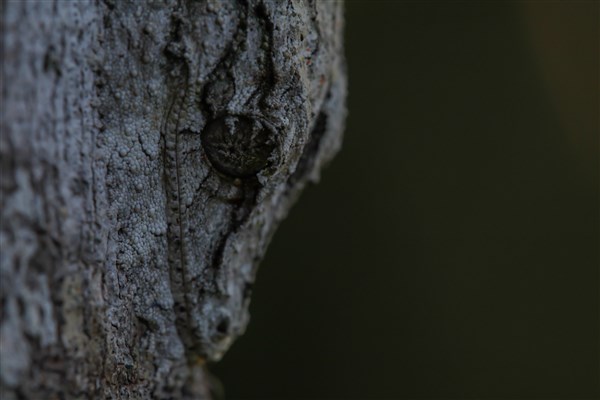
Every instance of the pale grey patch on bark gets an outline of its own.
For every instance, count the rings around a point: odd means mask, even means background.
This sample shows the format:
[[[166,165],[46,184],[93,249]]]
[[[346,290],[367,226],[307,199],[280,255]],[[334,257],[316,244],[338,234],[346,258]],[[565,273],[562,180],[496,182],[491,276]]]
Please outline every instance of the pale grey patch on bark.
[[[256,270],[276,227],[308,181],[317,181],[320,169],[339,149],[345,114],[346,81],[342,53],[342,4],[334,1],[150,1],[55,1],[7,1],[2,8],[2,88],[0,276],[1,299],[0,376],[2,398],[208,398],[209,385],[201,364],[219,359],[248,323],[248,304]]]

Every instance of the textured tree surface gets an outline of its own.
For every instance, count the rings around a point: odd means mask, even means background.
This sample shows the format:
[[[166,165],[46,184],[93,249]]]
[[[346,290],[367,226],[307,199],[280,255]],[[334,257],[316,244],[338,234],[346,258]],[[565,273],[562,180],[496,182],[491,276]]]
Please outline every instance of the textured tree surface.
[[[248,302],[256,270],[274,230],[306,183],[318,179],[318,172],[339,148],[344,115],[345,79],[342,54],[342,5],[332,1],[129,1],[114,0],[96,1],[3,1],[2,16],[1,231],[0,397],[5,398],[208,398],[210,389],[202,369],[205,361],[217,361],[248,323]]]

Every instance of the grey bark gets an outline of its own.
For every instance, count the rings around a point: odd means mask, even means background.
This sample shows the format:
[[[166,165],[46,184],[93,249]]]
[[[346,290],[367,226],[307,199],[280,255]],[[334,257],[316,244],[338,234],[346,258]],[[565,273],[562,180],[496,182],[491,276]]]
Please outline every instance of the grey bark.
[[[271,1],[263,0],[202,2],[174,0],[140,2],[112,0],[90,1],[7,1],[2,4],[2,72],[0,282],[1,294],[0,375],[2,399],[25,398],[208,398],[210,388],[202,368],[205,361],[217,361],[247,325],[249,294],[259,262],[276,227],[307,182],[318,180],[319,170],[339,149],[344,118],[345,76],[342,53],[342,5],[332,1]]]

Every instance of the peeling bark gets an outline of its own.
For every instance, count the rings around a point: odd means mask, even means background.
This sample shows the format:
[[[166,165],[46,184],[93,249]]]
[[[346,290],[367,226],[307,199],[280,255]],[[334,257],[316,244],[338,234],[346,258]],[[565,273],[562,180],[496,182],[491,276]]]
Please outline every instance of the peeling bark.
[[[240,1],[198,2],[186,0],[77,2],[53,1],[6,1],[2,10],[2,88],[0,277],[1,299],[0,358],[1,398],[209,398],[209,388],[202,364],[219,359],[248,323],[248,302],[257,266],[275,229],[308,181],[317,181],[320,168],[339,150],[343,126],[346,85],[342,53],[342,4],[331,1]]]

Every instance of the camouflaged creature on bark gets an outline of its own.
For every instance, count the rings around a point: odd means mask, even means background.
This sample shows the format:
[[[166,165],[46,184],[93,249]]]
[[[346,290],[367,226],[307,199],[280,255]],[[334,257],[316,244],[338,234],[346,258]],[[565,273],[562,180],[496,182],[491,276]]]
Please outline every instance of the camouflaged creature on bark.
[[[257,265],[277,224],[306,180],[320,167],[319,163],[307,162],[308,157],[325,163],[339,147],[345,81],[339,54],[340,35],[324,35],[323,30],[340,30],[341,16],[338,4],[314,3],[314,7],[322,9],[315,19],[292,2],[247,2],[244,7],[220,9],[217,16],[235,28],[214,63],[207,65],[196,49],[207,41],[201,25],[181,18],[178,36],[171,46],[179,50],[182,71],[173,84],[184,95],[175,99],[164,130],[168,209],[169,266],[179,332],[190,355],[218,360],[235,337],[243,333],[248,320],[248,303]],[[316,126],[318,117],[324,121]]]

